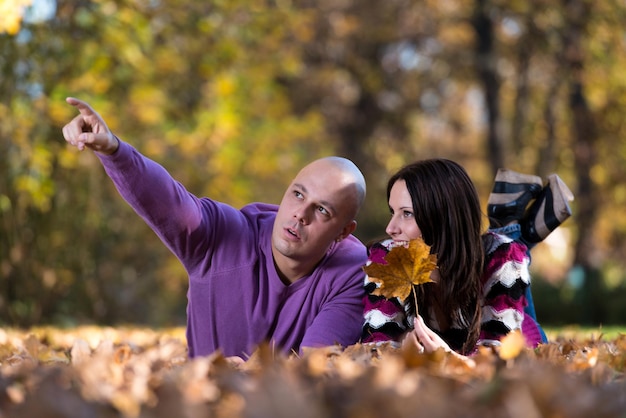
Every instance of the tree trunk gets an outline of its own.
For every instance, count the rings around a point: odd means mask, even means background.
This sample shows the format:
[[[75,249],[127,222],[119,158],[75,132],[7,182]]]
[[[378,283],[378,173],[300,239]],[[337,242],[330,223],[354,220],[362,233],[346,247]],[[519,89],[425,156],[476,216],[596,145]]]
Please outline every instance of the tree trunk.
[[[599,203],[590,174],[597,161],[595,146],[598,140],[597,129],[592,111],[589,107],[585,94],[584,75],[584,55],[581,40],[585,34],[590,12],[590,4],[582,0],[564,0],[564,7],[567,25],[564,35],[565,62],[569,71],[568,83],[569,87],[571,119],[571,130],[573,138],[577,188],[576,198],[577,208],[574,218],[578,226],[578,238],[575,246],[574,267],[582,275],[583,283],[580,289],[583,304],[581,322],[596,324],[601,323],[605,317],[602,301],[599,297],[603,286],[603,276],[594,256],[595,248],[594,226],[596,221]]]
[[[511,140],[513,153],[518,154],[522,150],[524,142],[523,138],[526,131],[525,126],[527,122],[529,95],[529,78],[530,62],[533,52],[532,15],[532,10],[526,18],[527,32],[519,44],[516,94],[513,112],[514,111],[511,132]]]
[[[500,110],[499,95],[500,81],[497,72],[497,58],[494,48],[494,25],[489,13],[490,5],[488,0],[477,0],[474,15],[472,22],[476,33],[476,59],[475,63],[479,79],[483,85],[488,124],[487,139],[488,156],[494,175],[498,168],[505,166],[503,139],[500,134]]]
[[[550,85],[547,91],[543,117],[546,129],[545,137],[541,148],[538,154],[537,166],[535,173],[544,178],[554,170],[554,163],[557,158],[556,131],[557,122],[555,112],[559,98],[559,92],[562,86],[562,77],[560,73],[555,72],[550,81]],[[561,55],[557,54],[556,60],[560,60]]]

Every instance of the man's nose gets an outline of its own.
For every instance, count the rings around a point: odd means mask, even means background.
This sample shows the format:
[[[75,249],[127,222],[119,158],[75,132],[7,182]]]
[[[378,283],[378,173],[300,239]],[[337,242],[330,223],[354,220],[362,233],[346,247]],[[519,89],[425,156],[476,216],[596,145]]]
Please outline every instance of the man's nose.
[[[294,214],[294,218],[300,223],[305,225],[309,223],[310,215],[310,210],[305,207],[301,207],[296,210]]]

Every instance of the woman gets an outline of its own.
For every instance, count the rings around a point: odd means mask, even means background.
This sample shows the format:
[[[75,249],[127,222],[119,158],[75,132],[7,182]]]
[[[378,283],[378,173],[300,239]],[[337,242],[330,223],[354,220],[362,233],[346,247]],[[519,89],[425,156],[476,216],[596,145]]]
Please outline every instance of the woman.
[[[391,177],[388,183],[387,194],[391,216],[386,231],[390,238],[370,246],[370,262],[380,262],[389,250],[421,237],[437,257],[437,269],[430,275],[433,282],[415,286],[415,295],[401,301],[396,298],[387,299],[373,294],[379,284],[366,276],[365,285],[368,294],[365,299],[363,342],[393,341],[414,344],[428,352],[441,348],[464,354],[473,352],[477,344],[494,343],[515,328],[522,331],[529,346],[535,346],[543,340],[540,328],[531,316],[523,310],[527,304],[525,293],[530,284],[528,247],[523,241],[537,243],[570,215],[567,196],[563,198],[562,182],[551,181],[543,188],[540,178],[502,170],[498,174],[488,207],[491,226],[500,228],[482,234],[482,214],[476,189],[466,172],[458,163],[444,159],[431,159],[417,162],[404,167]],[[419,309],[416,314],[414,299]],[[541,224],[540,233],[535,224]],[[554,213],[547,209],[555,207]]]

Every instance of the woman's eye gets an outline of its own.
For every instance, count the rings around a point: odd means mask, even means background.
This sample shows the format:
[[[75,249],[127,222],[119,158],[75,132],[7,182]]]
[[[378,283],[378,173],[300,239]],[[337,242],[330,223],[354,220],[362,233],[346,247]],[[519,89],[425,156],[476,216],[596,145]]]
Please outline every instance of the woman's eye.
[[[413,213],[408,211],[404,211],[403,213],[404,217],[409,218],[413,216]]]

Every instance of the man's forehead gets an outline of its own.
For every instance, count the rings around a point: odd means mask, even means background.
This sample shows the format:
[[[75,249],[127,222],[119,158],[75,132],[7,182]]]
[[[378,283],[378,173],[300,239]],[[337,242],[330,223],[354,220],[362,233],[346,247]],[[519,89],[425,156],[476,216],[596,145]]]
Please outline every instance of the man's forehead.
[[[307,189],[311,193],[315,194],[315,199],[324,200],[328,202],[338,209],[347,205],[353,205],[356,191],[356,180],[352,171],[348,169],[341,160],[325,159],[321,159],[313,162],[303,168],[292,182],[292,186],[296,184]]]
[[[313,191],[312,189],[316,189],[315,191],[322,191],[320,190],[333,191],[350,187],[354,184],[354,180],[350,173],[346,172],[331,164],[327,168],[313,167],[306,167],[293,179],[292,184],[309,189],[309,191]]]
[[[321,205],[334,212],[336,211],[337,202],[335,202],[334,195],[328,191],[328,189],[324,188],[321,190],[311,190],[305,185],[301,183],[294,182],[292,186],[299,190],[303,193],[309,197],[312,192],[316,192],[314,196],[310,196],[315,200],[316,203]]]
[[[354,183],[354,178],[352,174],[336,163],[329,160],[322,159],[313,162],[303,168],[298,174],[295,179],[295,181],[306,181],[309,179],[317,180],[321,182],[327,182],[331,184],[344,183]]]
[[[318,171],[333,170],[337,171],[339,169],[338,165],[330,160],[326,159],[320,159],[312,162],[303,167],[297,175],[305,175],[309,173],[313,173]]]

